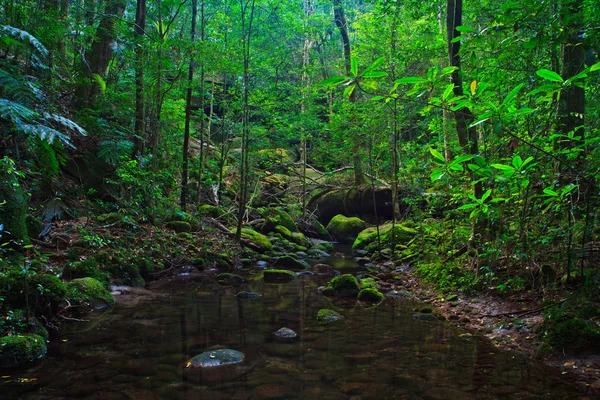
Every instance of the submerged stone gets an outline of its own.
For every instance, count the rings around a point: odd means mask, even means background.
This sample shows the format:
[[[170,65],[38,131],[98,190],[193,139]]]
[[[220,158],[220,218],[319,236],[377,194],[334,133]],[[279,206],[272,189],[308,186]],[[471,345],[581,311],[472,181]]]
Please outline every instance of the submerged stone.
[[[188,361],[186,368],[208,368],[241,363],[244,361],[244,354],[236,350],[228,349],[217,349],[219,350],[208,351],[197,355]]]
[[[345,318],[340,314],[332,310],[328,309],[320,309],[317,315],[317,321],[322,324],[326,324],[335,322]]]
[[[238,293],[237,292],[236,297],[244,299],[249,299],[262,297],[262,295],[258,293],[254,292],[242,291]]]
[[[291,329],[286,327],[281,328],[275,332],[275,336],[283,338],[293,338],[297,337],[297,333]]]

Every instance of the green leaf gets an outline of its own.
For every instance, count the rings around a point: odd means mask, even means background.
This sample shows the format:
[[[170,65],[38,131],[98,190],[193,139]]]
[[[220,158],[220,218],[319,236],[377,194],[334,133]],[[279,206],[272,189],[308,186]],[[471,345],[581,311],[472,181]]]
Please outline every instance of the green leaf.
[[[412,84],[424,82],[426,81],[426,79],[419,77],[404,77],[399,79],[398,79],[393,83],[398,84]]]
[[[442,69],[441,74],[443,75],[450,74],[457,70],[459,68],[455,66],[449,66],[451,67],[446,67]]]
[[[555,82],[564,82],[564,81],[560,75],[553,71],[546,69],[541,69],[537,71],[536,70],[536,74],[541,77],[547,80],[549,80]]]
[[[465,204],[457,208],[459,210],[466,210],[474,208],[478,206],[480,204],[476,203],[467,203],[469,204]]]
[[[595,71],[600,70],[600,62],[599,62],[595,64],[590,67],[590,72],[594,72]]]
[[[501,171],[504,171],[513,173],[515,172],[515,168],[511,167],[513,166],[502,164],[491,164],[492,167],[497,169]]]
[[[462,26],[458,26],[455,28],[458,32],[465,33],[472,33],[476,32],[473,28],[466,26],[460,25]]]
[[[334,76],[321,81],[316,84],[318,86],[335,86],[340,84],[348,80],[349,78],[345,76]]]
[[[368,72],[364,72],[362,75],[363,78],[373,79],[377,79],[382,78],[387,76],[387,73],[383,71],[372,71]]]
[[[373,70],[377,68],[382,65],[385,61],[385,57],[380,57],[367,68],[366,68],[364,72],[368,72]]]
[[[479,125],[489,120],[489,118],[484,118],[486,119],[482,119],[470,125],[469,124],[469,128],[471,128]]]
[[[356,57],[353,57],[351,60],[351,73],[354,77],[358,76],[358,61]]]
[[[343,93],[344,97],[350,98],[350,97],[354,90],[356,85],[355,84],[351,84],[345,89]]]
[[[507,95],[502,104],[505,105],[509,104],[516,96],[520,90],[524,85],[525,84],[519,84]]]
[[[514,156],[512,160],[512,163],[515,169],[517,169],[517,170],[521,168],[523,164],[522,158],[518,155],[518,154]]]
[[[549,188],[544,188],[543,191],[544,195],[554,197],[558,197],[558,193],[555,191]]]
[[[379,101],[385,99],[385,97],[383,96],[375,96],[370,99],[373,101]]]
[[[476,156],[472,155],[462,155],[453,160],[451,164],[461,164],[467,161],[473,160],[472,159]]]
[[[536,109],[529,108],[525,107],[518,109],[509,111],[507,115],[507,116],[512,117],[519,116],[523,116],[528,115],[536,111]]]
[[[436,168],[431,172],[430,176],[431,182],[441,179],[441,177],[445,175],[445,170],[442,168]]]
[[[464,36],[460,35],[458,36],[457,36],[451,40],[451,43],[455,43],[460,41],[464,38],[462,37]]]
[[[442,97],[443,100],[447,100],[447,98],[453,93],[454,87],[454,83],[453,85],[452,83],[447,85]]]
[[[441,161],[445,163],[446,161],[444,157],[440,152],[433,148],[430,148],[429,150],[432,155],[432,156]]]
[[[492,190],[490,189],[489,189],[482,195],[481,200],[482,204],[491,194]]]

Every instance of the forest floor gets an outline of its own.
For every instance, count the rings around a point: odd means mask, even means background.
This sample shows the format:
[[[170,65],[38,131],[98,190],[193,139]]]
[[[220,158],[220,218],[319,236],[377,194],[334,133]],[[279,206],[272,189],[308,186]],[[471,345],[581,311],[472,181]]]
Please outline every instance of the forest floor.
[[[541,341],[539,328],[543,320],[541,298],[526,293],[514,294],[509,296],[490,293],[473,295],[461,294],[456,300],[447,301],[434,289],[409,272],[408,277],[404,284],[405,288],[417,298],[438,308],[444,317],[474,335],[479,335],[488,339],[495,346],[506,351],[517,352],[540,360],[550,366],[560,368],[563,374],[572,376],[575,384],[595,398],[600,395],[600,354],[592,351],[584,351],[572,354],[557,352],[540,352]]]

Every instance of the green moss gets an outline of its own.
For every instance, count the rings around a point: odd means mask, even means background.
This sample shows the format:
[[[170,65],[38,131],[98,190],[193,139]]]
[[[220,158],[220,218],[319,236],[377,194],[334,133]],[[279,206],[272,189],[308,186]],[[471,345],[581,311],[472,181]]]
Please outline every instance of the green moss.
[[[212,205],[207,204],[203,204],[198,207],[198,213],[202,215],[207,215],[214,218],[218,218],[224,215],[224,211],[220,208]]]
[[[283,226],[292,232],[298,232],[298,228],[296,224],[290,214],[285,211],[278,208],[259,208],[258,213],[269,223],[273,226],[279,225]]]
[[[316,249],[324,251],[330,253],[332,252],[334,247],[333,243],[329,242],[320,242],[312,246],[312,249]]]
[[[273,246],[268,237],[251,229],[247,228],[243,228],[241,233],[243,237],[249,240],[259,248],[261,252],[269,251],[272,250]]]
[[[364,249],[371,250],[375,250],[378,244],[376,227],[372,227],[361,231],[352,246],[354,250],[360,250]],[[395,233],[394,237],[396,244],[407,244],[417,236],[418,232],[415,228],[409,226],[405,223],[401,224],[395,224],[393,231]],[[386,224],[379,227],[379,233],[382,246],[389,246],[392,242],[392,224]]]
[[[183,221],[170,221],[165,224],[166,227],[173,230],[178,233],[183,232],[191,232],[192,230],[191,225],[189,222]]]
[[[72,262],[65,265],[62,275],[63,279],[70,280],[79,278],[90,277],[94,278],[103,283],[107,286],[109,282],[109,275],[105,272],[101,272],[98,267],[98,263],[94,257],[91,257],[85,260],[77,262]]]
[[[5,336],[0,339],[0,368],[7,368],[23,365],[43,358],[47,354],[47,349],[45,339],[38,335],[15,335],[11,336]]]
[[[304,261],[295,258],[287,255],[277,258],[273,264],[273,266],[281,269],[300,270],[305,270],[310,268],[310,265]]]
[[[106,270],[114,277],[117,283],[127,285],[134,287],[144,287],[146,283],[140,272],[139,266],[135,263],[123,258],[118,257],[118,255],[113,255],[111,261],[105,265]]]
[[[317,317],[317,321],[322,324],[326,324],[338,321],[344,318],[343,316],[336,312],[332,310],[328,309],[322,309],[318,311]]]
[[[299,245],[306,247],[310,247],[310,242],[305,235],[299,232],[292,232],[287,228],[281,225],[275,227],[274,231],[280,234],[284,238]]]
[[[264,281],[268,283],[283,283],[288,282],[292,280],[296,277],[294,273],[290,271],[286,270],[274,269],[264,270],[263,275]]]
[[[375,288],[371,287],[367,287],[360,290],[358,294],[358,300],[365,302],[370,302],[377,303],[382,301],[384,297],[382,293],[380,292]]]
[[[90,277],[85,277],[72,280],[68,284],[68,299],[72,306],[83,306],[92,309],[102,308],[114,304],[115,300],[113,295],[106,288],[102,283],[95,279]]]
[[[48,337],[48,333],[44,325],[36,318],[32,316],[28,317],[26,311],[22,309],[17,309],[13,310],[10,310],[0,317],[0,336],[34,334],[41,336],[46,340]]]
[[[360,280],[360,288],[363,289],[372,288],[377,289],[378,285],[377,284],[373,278],[366,278]]]
[[[359,289],[359,285],[357,279],[353,275],[349,274],[345,274],[343,275],[334,277],[325,289],[323,293],[327,295],[332,295],[348,297],[354,297],[358,295]]]
[[[332,218],[326,228],[333,239],[345,243],[352,243],[357,237],[360,232],[366,229],[366,223],[359,218],[355,217],[349,217],[339,214]]]
[[[66,284],[57,277],[53,275],[34,271],[29,271],[25,276],[20,269],[13,269],[0,276],[0,297],[4,298],[4,303],[15,308],[21,308],[27,305],[34,310],[36,315],[52,313],[57,312],[66,295]]]
[[[221,284],[226,285],[237,286],[241,285],[244,281],[244,279],[240,276],[235,274],[227,273],[221,273],[216,275],[216,280]]]

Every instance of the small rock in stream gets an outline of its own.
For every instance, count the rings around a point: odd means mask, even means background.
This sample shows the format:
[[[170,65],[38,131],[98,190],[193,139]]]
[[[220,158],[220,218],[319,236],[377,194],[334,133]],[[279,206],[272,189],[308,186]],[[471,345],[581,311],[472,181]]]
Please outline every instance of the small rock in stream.
[[[293,338],[297,337],[297,333],[291,329],[286,327],[282,327],[284,328],[280,328],[276,333],[275,331],[275,336],[283,338]]]

